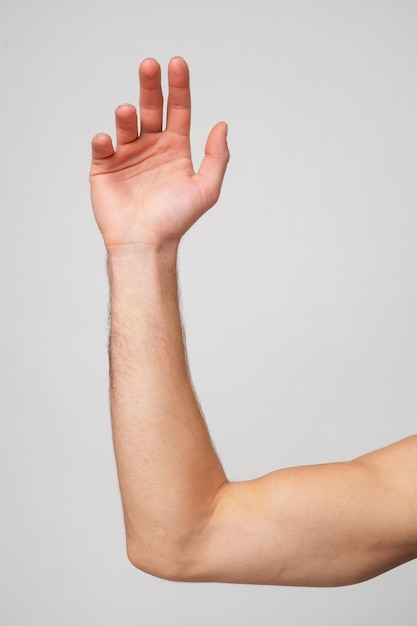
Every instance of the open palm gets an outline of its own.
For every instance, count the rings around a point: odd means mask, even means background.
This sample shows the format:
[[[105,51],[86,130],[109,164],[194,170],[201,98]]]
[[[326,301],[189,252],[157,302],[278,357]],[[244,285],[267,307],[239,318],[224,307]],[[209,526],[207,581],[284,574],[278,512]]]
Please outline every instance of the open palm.
[[[139,70],[140,84],[140,135],[138,135],[138,121],[135,107],[131,105],[122,105],[116,109],[116,124],[117,146],[115,151],[110,137],[105,134],[96,135],[92,142],[92,162],[90,176],[93,209],[106,246],[109,251],[137,245],[149,245],[158,247],[169,241],[178,241],[190,226],[217,201],[228,158],[225,124],[219,123],[212,130],[207,141],[205,155],[199,170],[196,174],[192,165],[189,136],[191,111],[188,67],[183,59],[177,57],[171,60],[168,69],[169,88],[166,127],[163,131],[163,99],[161,85],[160,65],[152,58],[142,62]]]

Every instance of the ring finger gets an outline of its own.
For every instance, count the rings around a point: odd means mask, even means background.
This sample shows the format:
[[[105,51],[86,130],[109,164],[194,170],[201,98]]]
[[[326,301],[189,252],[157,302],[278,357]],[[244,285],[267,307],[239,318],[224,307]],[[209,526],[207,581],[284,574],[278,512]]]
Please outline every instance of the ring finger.
[[[138,136],[138,126],[136,109],[133,105],[127,104],[122,104],[115,110],[117,144],[121,145],[129,143],[135,140]]]

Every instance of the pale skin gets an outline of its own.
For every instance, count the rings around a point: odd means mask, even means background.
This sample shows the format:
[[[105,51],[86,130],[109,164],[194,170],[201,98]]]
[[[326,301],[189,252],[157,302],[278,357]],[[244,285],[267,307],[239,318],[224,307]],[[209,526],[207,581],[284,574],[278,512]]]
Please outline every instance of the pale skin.
[[[139,120],[134,106],[125,104],[116,109],[116,148],[107,134],[96,135],[92,140],[91,191],[95,216],[106,246],[111,297],[110,366],[111,411],[115,453],[124,512],[128,558],[136,567],[159,577],[174,580],[310,586],[333,586],[353,584],[375,576],[417,557],[417,435],[350,461],[280,470],[248,482],[229,482],[216,454],[191,383],[178,304],[177,269],[178,246],[184,233],[217,201],[229,157],[226,124],[218,123],[209,134],[204,158],[197,172],[192,167],[189,137],[191,112],[188,67],[178,56],[169,62],[167,117],[164,121],[160,65],[153,59],[144,59],[139,68],[140,89]]]

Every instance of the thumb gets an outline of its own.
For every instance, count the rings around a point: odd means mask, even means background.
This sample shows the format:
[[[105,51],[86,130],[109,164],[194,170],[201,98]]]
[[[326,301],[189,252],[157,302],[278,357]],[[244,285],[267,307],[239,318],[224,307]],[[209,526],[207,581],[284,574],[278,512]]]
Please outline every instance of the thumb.
[[[229,159],[229,152],[227,144],[227,133],[228,129],[227,124],[223,122],[218,122],[211,131],[208,137],[205,148],[205,154],[196,177],[200,185],[201,191],[205,198],[208,206],[213,206],[217,200],[219,196],[223,179]]]

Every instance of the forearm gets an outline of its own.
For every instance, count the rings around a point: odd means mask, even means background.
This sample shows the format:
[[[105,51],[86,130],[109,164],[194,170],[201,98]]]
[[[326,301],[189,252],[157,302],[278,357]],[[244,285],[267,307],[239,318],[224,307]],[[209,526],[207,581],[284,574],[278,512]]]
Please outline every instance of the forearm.
[[[192,388],[187,365],[178,301],[176,260],[177,255],[176,245],[158,252],[147,250],[127,256],[108,257],[108,267],[111,295],[110,368],[111,406],[114,446],[125,517],[128,553],[132,561],[143,569],[157,573],[161,569],[166,575],[175,554],[176,567],[181,568],[180,557],[185,562],[191,558],[193,538],[198,537],[210,516],[215,497],[226,477],[213,449],[207,429]]]

